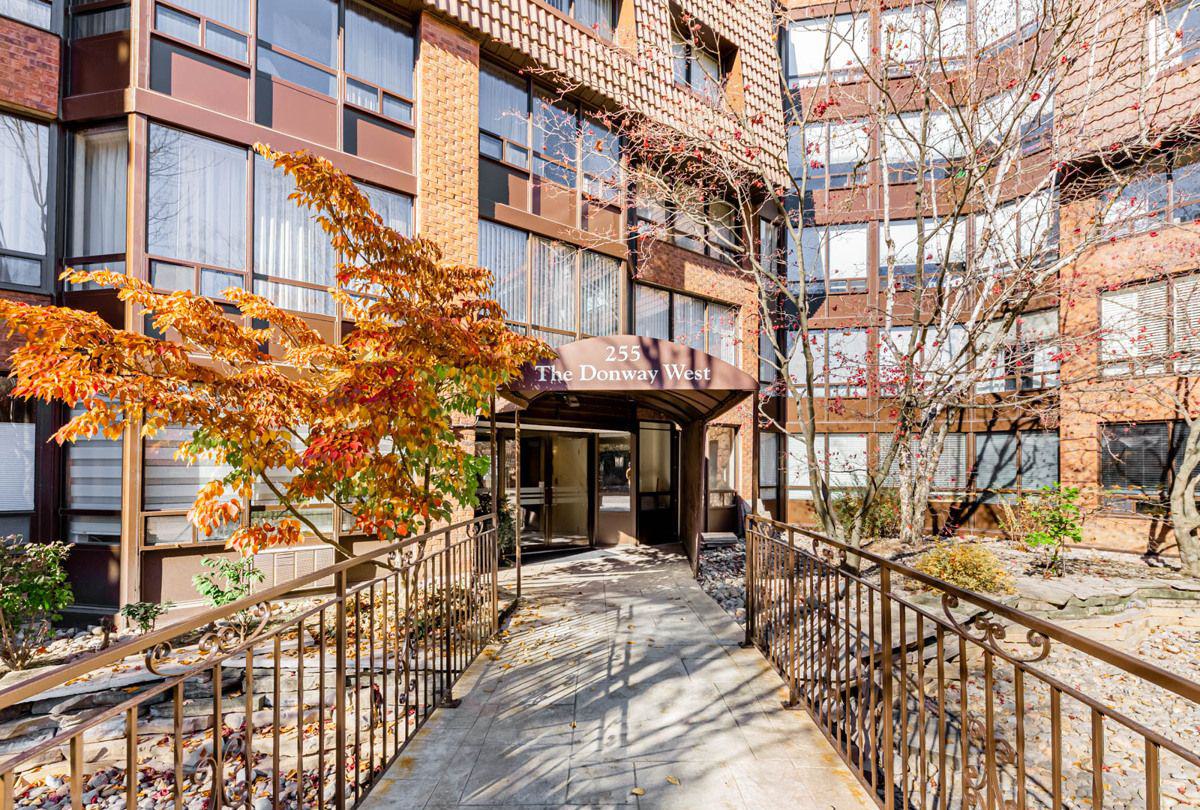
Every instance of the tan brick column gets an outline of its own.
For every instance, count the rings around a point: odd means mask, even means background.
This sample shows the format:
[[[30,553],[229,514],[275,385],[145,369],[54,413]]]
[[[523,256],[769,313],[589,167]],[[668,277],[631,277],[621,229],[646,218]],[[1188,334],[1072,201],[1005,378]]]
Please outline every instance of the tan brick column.
[[[423,13],[420,26],[420,44],[417,78],[419,175],[418,182],[418,225],[421,236],[434,240],[442,247],[447,260],[460,263],[477,262],[478,200],[478,95],[479,43],[462,32],[440,21],[429,13]]]

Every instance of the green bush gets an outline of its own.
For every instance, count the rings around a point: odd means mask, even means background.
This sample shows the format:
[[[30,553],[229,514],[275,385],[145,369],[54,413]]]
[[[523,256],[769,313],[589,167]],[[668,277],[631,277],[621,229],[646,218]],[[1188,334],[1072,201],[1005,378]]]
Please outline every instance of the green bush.
[[[163,603],[149,602],[134,602],[121,607],[120,614],[138,627],[141,633],[151,632],[155,627],[157,620],[168,612],[174,603],[169,602]]]
[[[1061,575],[1063,558],[1068,542],[1078,543],[1082,542],[1082,512],[1078,502],[1080,492],[1077,487],[1060,487],[1058,483],[1044,487],[1037,495],[1026,498],[1026,512],[1030,529],[1026,532],[1023,542],[1027,549],[1036,553],[1041,557],[1041,566],[1045,576]]]
[[[15,671],[28,666],[48,640],[52,623],[60,618],[59,612],[74,601],[64,565],[71,548],[63,543],[29,543],[19,536],[14,535],[0,539],[0,661]]]
[[[263,581],[266,575],[254,566],[254,558],[249,556],[232,559],[203,557],[199,563],[212,571],[194,576],[192,582],[194,587],[200,595],[206,598],[213,607],[221,607],[249,595],[252,591],[254,585]]]
[[[880,489],[876,493],[868,509],[863,526],[863,539],[891,538],[898,537],[900,533],[900,511],[898,494],[895,489]],[[848,530],[852,526],[854,518],[861,507],[865,494],[865,488],[854,488],[842,491],[835,495],[833,502],[833,508],[840,524]]]
[[[964,589],[984,593],[1009,593],[1013,591],[1013,578],[1004,570],[999,559],[991,550],[980,544],[971,542],[940,542],[916,561],[915,568],[923,573],[940,579]]]

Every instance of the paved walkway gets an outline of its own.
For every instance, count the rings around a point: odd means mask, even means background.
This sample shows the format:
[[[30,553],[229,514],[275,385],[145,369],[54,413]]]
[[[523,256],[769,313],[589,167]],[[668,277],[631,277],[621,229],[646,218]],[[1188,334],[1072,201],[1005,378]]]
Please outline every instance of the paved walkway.
[[[459,687],[460,708],[438,710],[369,797],[367,808],[451,808],[484,806],[510,808],[675,808],[697,810],[788,808],[856,810],[876,807],[803,712],[782,709],[783,684],[757,651],[738,649],[741,631],[692,579],[683,556],[649,548],[619,548],[525,567],[525,602],[501,640],[467,672]]]

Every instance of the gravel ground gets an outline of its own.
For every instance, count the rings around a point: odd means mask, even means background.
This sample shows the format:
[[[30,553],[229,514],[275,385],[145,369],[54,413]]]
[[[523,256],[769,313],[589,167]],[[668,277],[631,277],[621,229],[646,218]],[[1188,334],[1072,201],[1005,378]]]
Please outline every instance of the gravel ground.
[[[703,590],[740,624],[744,624],[746,616],[744,578],[745,548],[744,540],[739,540],[736,545],[705,550],[701,557],[699,572],[699,581]]]

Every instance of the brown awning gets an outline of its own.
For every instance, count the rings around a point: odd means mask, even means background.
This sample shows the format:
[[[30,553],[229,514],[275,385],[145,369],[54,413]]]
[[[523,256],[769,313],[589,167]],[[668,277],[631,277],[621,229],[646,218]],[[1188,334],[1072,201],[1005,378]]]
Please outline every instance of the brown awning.
[[[613,394],[645,404],[673,417],[682,424],[697,420],[706,421],[715,418],[758,390],[758,383],[753,377],[729,363],[702,351],[674,342],[632,335],[617,335],[585,339],[559,347],[556,356],[525,367],[520,377],[502,391],[503,398],[524,407],[546,394]]]

